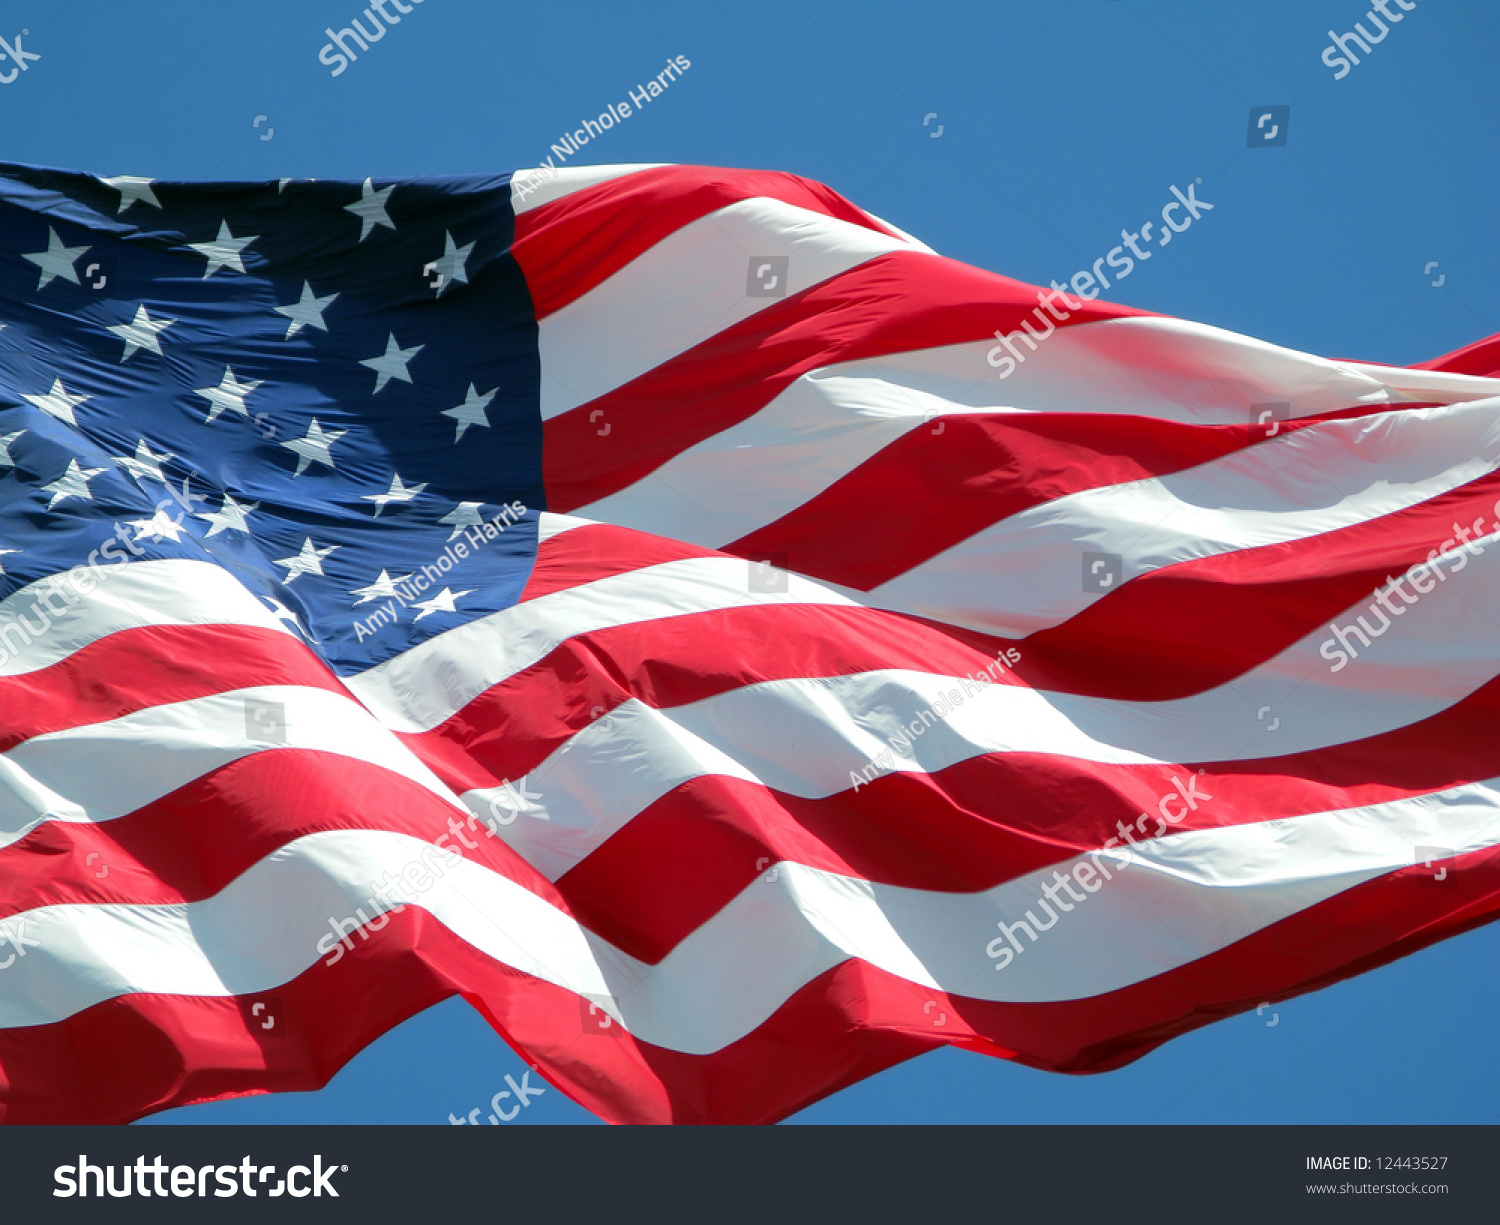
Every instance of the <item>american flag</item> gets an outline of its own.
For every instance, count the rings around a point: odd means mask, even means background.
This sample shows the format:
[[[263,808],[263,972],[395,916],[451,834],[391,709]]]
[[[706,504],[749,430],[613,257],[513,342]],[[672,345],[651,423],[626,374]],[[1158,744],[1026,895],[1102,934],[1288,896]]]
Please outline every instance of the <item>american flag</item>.
[[[1500,903],[1500,688],[1500,349],[1490,341],[1413,370],[1311,356],[1203,325],[1037,288],[948,260],[822,186],[789,174],[671,166],[574,167],[541,177],[191,183],[4,166],[0,178],[0,1110],[9,1122],[110,1122],[220,1096],[317,1087],[376,1036],[438,1000],[461,994],[551,1083],[611,1121],[766,1122],[942,1043],[1061,1071],[1109,1070],[1198,1025],[1332,982],[1493,918]]]

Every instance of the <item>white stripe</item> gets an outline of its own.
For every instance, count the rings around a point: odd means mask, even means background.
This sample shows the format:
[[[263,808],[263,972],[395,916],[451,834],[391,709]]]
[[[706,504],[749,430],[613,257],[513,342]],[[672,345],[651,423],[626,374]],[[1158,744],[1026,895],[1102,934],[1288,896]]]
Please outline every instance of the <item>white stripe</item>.
[[[1181,472],[1074,493],[1009,516],[870,591],[869,602],[1003,635],[1018,636],[1063,623],[1107,594],[1083,588],[1083,553],[1113,554],[1124,559],[1124,579],[1177,563],[1267,545],[1305,539],[1411,507],[1490,473],[1500,462],[1500,399],[1314,424]]]
[[[330,932],[330,919],[353,918],[357,907],[373,918],[382,908],[367,901],[386,868],[398,875],[407,864],[440,864],[442,858],[420,839],[384,831],[328,831],[299,838],[256,863],[213,897],[186,905],[62,904],[25,912],[26,937],[41,943],[0,973],[0,1027],[48,1023],[120,994],[143,992],[209,996],[255,993],[288,982],[335,948],[331,938],[320,952],[318,942]],[[446,924],[494,958],[550,981],[602,990],[604,979],[592,965],[595,955],[572,920],[529,891],[475,863],[466,861],[447,871],[421,902]],[[408,899],[403,881],[388,894],[396,903]],[[15,930],[17,918],[5,920]]]
[[[931,254],[937,254],[933,248],[895,224],[866,210],[861,209],[864,215],[879,225],[889,230],[915,249]]]
[[[645,567],[543,596],[448,631],[344,682],[389,728],[416,733],[435,727],[488,689],[538,661],[568,638],[606,628],[705,611],[755,605],[804,604],[853,605],[860,602],[790,573],[786,593],[749,591],[749,562],[712,556]],[[1378,647],[1328,681],[1326,697],[1310,708],[1331,734],[1329,744],[1390,729],[1433,714],[1477,688],[1493,675],[1496,652],[1493,622],[1480,610],[1500,605],[1500,550],[1484,546],[1485,552],[1462,563],[1465,572],[1452,574],[1396,621]],[[1320,629],[1223,689],[1183,700],[1189,737],[1141,747],[1175,761],[1205,760],[1294,751],[1275,742],[1243,755],[1236,740],[1244,709],[1279,702],[1306,677],[1324,677],[1331,661],[1318,653],[1327,633]],[[1172,703],[1113,703],[1148,734],[1176,725],[1160,721],[1162,713],[1177,709]],[[1057,694],[1047,699],[1069,710],[1082,701],[1077,718],[1092,718],[1092,700]],[[1364,610],[1363,600],[1342,621]],[[1420,682],[1411,682],[1409,669],[1420,672]],[[1373,705],[1369,696],[1391,692]]]
[[[539,512],[538,518],[537,539],[538,547],[555,537],[573,529],[594,524],[595,520],[580,517],[549,512]]]
[[[710,547],[721,547],[796,509],[913,429],[943,430],[942,418],[964,413],[996,411],[980,398],[995,393],[994,381],[972,384],[966,391],[969,401],[959,405],[904,382],[905,369],[880,362],[836,365],[799,377],[751,418],[679,453],[638,482],[582,509],[592,518]]]
[[[378,725],[359,705],[339,693],[297,686],[260,686],[150,707],[106,722],[87,724],[37,736],[0,755],[0,846],[8,846],[45,821],[102,822],[130,813],[223,766],[256,752],[287,748],[323,751],[366,762],[406,777],[457,808],[457,798],[393,734]]]
[[[657,168],[667,163],[644,163],[597,166],[561,166],[552,171],[535,168],[514,172],[511,182],[511,198],[514,211],[518,215],[563,198],[577,191],[644,170]]]
[[[1319,650],[1329,633],[1323,628],[1228,685],[1174,701],[1132,702],[1039,691],[1015,684],[990,685],[972,694],[959,678],[895,669],[824,678],[761,682],[660,711],[632,698],[572,737],[525,777],[547,819],[518,818],[503,788],[476,788],[460,798],[548,879],[558,879],[646,808],[684,783],[703,776],[737,778],[812,800],[848,791],[852,775],[870,778],[887,772],[932,773],[987,753],[1037,753],[1112,764],[1247,761],[1300,753],[1387,733],[1439,713],[1500,673],[1496,626],[1484,611],[1500,601],[1500,546],[1485,549],[1393,620],[1386,632],[1336,673]]]
[[[540,321],[538,341],[541,360],[541,414],[546,420],[605,394],[760,310],[884,253],[907,247],[900,239],[773,199],[755,197],[728,205],[679,228],[584,295]],[[750,260],[760,256],[788,256],[786,273],[766,273],[766,283],[774,275],[783,293],[773,297],[749,296]]]
[[[752,417],[683,451],[629,487],[584,508],[592,518],[718,548],[794,511],[909,431],[942,431],[944,417],[980,412],[1057,412],[1138,416],[1201,425],[1246,425],[1257,415],[1250,405],[1287,403],[1291,419],[1358,405],[1415,399],[1455,402],[1500,394],[1500,381],[1332,362],[1199,324],[1170,319],[1127,318],[1069,326],[1052,335],[1010,378],[1001,381],[984,357],[995,346],[987,341],[892,354],[874,360],[830,365],[801,376]]]
[[[436,726],[491,687],[536,662],[569,638],[604,628],[705,611],[753,605],[804,604],[852,605],[854,601],[818,584],[789,573],[786,592],[750,591],[751,562],[732,557],[687,558],[638,569],[548,594],[448,630],[356,676],[343,678],[350,689],[388,726],[401,732],[420,732]]]
[[[104,563],[96,569],[82,567],[27,584],[0,601],[0,676],[14,676],[44,668],[114,632],[146,626],[231,624],[278,630],[294,637],[230,572],[213,563],[184,559]],[[66,576],[75,573],[80,584],[97,583],[91,592],[81,598]],[[54,618],[39,597],[55,589],[50,607],[64,611]]]
[[[1187,832],[1141,844],[1128,868],[1101,856],[1114,875],[999,972],[985,947],[999,935],[997,924],[1046,914],[1038,903],[1055,870],[1071,872],[1080,857],[977,894],[955,895],[884,886],[794,864],[781,867],[776,883],[762,877],[657,964],[650,985],[619,1001],[626,1027],[644,1037],[668,1030],[675,1048],[706,1054],[740,1038],[804,984],[849,957],[858,957],[896,976],[952,994],[993,1001],[1038,1002],[1085,999],[1138,983],[1208,955],[1353,886],[1413,864],[1415,846],[1438,845],[1464,854],[1500,843],[1500,793],[1491,782],[1429,796],[1275,822]]]
[[[428,874],[432,883],[420,893],[403,881],[388,894],[393,902],[418,904],[462,939],[503,964],[597,1000],[645,1042],[706,1055],[750,1033],[799,988],[845,959],[856,958],[923,986],[977,999],[1032,1002],[1083,999],[1143,981],[1207,955],[1353,886],[1413,864],[1415,846],[1443,846],[1463,855],[1500,842],[1500,795],[1488,781],[1418,798],[1264,824],[1186,832],[1139,844],[1131,864],[1101,857],[1112,876],[998,974],[985,951],[1001,920],[1012,923],[1037,905],[1051,868],[977,894],[950,894],[883,886],[789,863],[751,885],[653,967],[619,952],[516,883],[468,859]],[[211,899],[186,905],[56,905],[25,912],[24,936],[35,943],[0,975],[0,1028],[53,1023],[104,1000],[135,991],[209,997],[273,990],[336,949],[329,920],[384,909],[369,900],[370,882],[399,876],[408,864],[436,865],[434,853],[419,839],[375,831],[334,831],[305,836],[259,862]]]
[[[1362,405],[1373,406],[1401,400],[1371,369],[1329,360],[1200,323],[1172,318],[1129,317],[1060,326],[1053,334],[1039,340],[1033,353],[1024,342],[1013,342],[1025,358],[1003,381],[990,371],[1011,404],[1034,411],[1116,413],[1203,424],[1251,424],[1258,418],[1258,405],[1288,404],[1291,419]],[[992,351],[1000,365],[1007,351],[991,340],[970,348],[973,358],[962,363],[963,370]],[[1494,388],[1475,390],[1469,398],[1496,394]],[[944,366],[934,362],[933,377],[941,379]]]
[[[1397,397],[1422,402],[1448,403],[1490,397],[1500,396],[1500,379],[1435,371],[1362,364],[1355,362],[1339,362],[1340,367],[1374,380],[1391,389]]]

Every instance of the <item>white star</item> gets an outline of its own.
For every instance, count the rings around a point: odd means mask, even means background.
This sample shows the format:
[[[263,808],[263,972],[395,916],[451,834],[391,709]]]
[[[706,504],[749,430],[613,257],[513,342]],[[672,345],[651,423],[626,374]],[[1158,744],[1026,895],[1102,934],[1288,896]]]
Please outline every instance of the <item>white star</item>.
[[[168,482],[164,482],[173,500],[190,513],[195,502],[207,502],[206,498],[191,492],[189,478],[185,476],[182,481],[180,492]]]
[[[187,244],[207,258],[207,266],[203,279],[207,279],[221,268],[228,267],[242,274],[245,270],[241,252],[251,243],[258,240],[258,236],[235,239],[230,231],[226,221],[222,221],[216,238],[208,242]]]
[[[319,549],[315,547],[309,537],[305,541],[299,554],[294,557],[275,560],[274,564],[287,567],[288,573],[283,581],[288,584],[301,574],[313,573],[323,577],[324,573],[321,564],[322,559],[341,546],[335,545]]]
[[[59,378],[55,378],[51,388],[45,395],[26,395],[22,397],[39,409],[75,428],[77,424],[74,409],[92,397],[88,395],[70,396],[65,390]]]
[[[397,229],[389,218],[386,207],[394,185],[378,191],[374,190],[371,178],[367,178],[363,183],[361,200],[343,207],[362,219],[361,243],[368,237],[376,225],[383,225],[393,230]]]
[[[441,257],[428,266],[439,275],[436,296],[440,297],[455,282],[468,283],[468,279],[465,264],[476,243],[472,242],[461,248],[456,246],[451,233],[445,232],[445,252]]]
[[[377,372],[377,380],[373,394],[378,394],[392,377],[411,384],[412,380],[407,370],[407,364],[426,346],[418,344],[409,349],[401,349],[393,334],[388,334],[388,344],[385,353],[379,357],[361,360],[360,364]]]
[[[328,330],[321,313],[340,295],[336,292],[320,298],[313,294],[310,284],[305,281],[300,300],[295,303],[273,308],[291,320],[285,338],[290,339],[304,326],[311,326],[326,331]]]
[[[161,463],[176,457],[171,453],[154,454],[144,439],[139,439],[134,457],[122,456],[112,456],[116,463],[127,471],[139,486],[144,478],[148,477],[163,485],[169,484],[160,467]]]
[[[13,442],[28,431],[21,429],[0,437],[0,466],[15,467],[15,462],[9,449]]]
[[[239,503],[227,492],[218,511],[196,512],[195,516],[209,523],[210,527],[205,538],[211,538],[224,530],[233,530],[248,534],[247,515],[258,508],[259,502]]]
[[[499,387],[481,395],[477,394],[475,385],[470,382],[464,404],[442,411],[442,415],[452,417],[457,423],[455,442],[460,441],[469,425],[489,426],[486,409],[497,393]]]
[[[211,423],[224,411],[231,410],[249,418],[244,399],[262,384],[263,380],[238,380],[230,367],[226,365],[220,384],[215,388],[196,389],[194,393],[204,397],[211,403],[205,423]]]
[[[75,284],[80,284],[74,265],[80,256],[91,248],[87,245],[74,248],[65,247],[53,229],[49,227],[48,251],[32,254],[24,254],[23,258],[37,265],[42,270],[38,286],[39,291],[59,276]]]
[[[352,590],[348,593],[361,598],[355,601],[356,605],[376,599],[392,598],[397,595],[396,587],[411,578],[410,574],[392,578],[384,568],[377,579],[370,585]]]
[[[0,548],[0,555],[5,555],[22,552],[21,550],[8,548]],[[6,574],[3,564],[0,564],[0,575]]]
[[[452,525],[452,530],[448,539],[451,540],[462,532],[465,528],[477,526],[484,520],[480,512],[483,502],[461,502],[448,514],[441,518],[439,522]]]
[[[122,213],[135,202],[143,202],[161,210],[162,206],[153,191],[151,186],[155,179],[123,175],[104,178],[100,180],[110,187],[120,192],[121,198],[117,213]]]
[[[134,540],[148,539],[158,542],[169,537],[176,544],[184,528],[180,518],[174,519],[162,509],[157,509],[152,518],[131,521],[130,526],[137,528]]]
[[[330,453],[331,446],[346,434],[348,430],[323,430],[317,419],[312,418],[307,435],[303,438],[279,444],[298,455],[298,465],[294,476],[300,476],[313,461],[337,470]]]
[[[107,330],[123,339],[125,346],[121,362],[126,362],[138,349],[147,349],[161,357],[162,353],[158,334],[174,324],[176,320],[166,319],[152,320],[143,303],[139,305],[132,323],[109,326]]]
[[[89,490],[88,481],[107,470],[103,467],[91,469],[81,469],[76,459],[70,459],[64,474],[56,480],[41,487],[44,492],[50,492],[54,495],[46,508],[50,510],[60,502],[68,498],[77,497],[86,500],[93,500],[93,496]]]
[[[375,503],[374,517],[378,517],[385,504],[389,502],[408,502],[425,490],[427,483],[419,483],[409,486],[403,484],[398,474],[393,474],[389,489],[386,493],[373,495],[362,495],[362,500],[369,500]]]
[[[456,593],[446,586],[443,590],[427,601],[417,601],[414,606],[422,610],[413,620],[419,620],[434,612],[456,612],[455,600],[472,593],[473,589],[464,590]]]

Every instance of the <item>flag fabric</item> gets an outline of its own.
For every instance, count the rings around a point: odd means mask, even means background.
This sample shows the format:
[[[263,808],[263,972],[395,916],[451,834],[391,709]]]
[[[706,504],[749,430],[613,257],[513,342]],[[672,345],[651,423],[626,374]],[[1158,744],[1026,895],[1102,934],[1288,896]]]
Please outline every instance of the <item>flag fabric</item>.
[[[771,1122],[884,1067],[945,1044],[1071,1073],[1116,1068],[1190,1028],[1338,980],[1494,918],[1500,903],[1500,547],[1500,347],[1492,339],[1416,369],[1324,358],[957,264],[818,184],[787,174],[670,166],[573,168],[540,177],[190,184],[0,167],[0,1116],[10,1122],[114,1122],[221,1096],[318,1087],[379,1034],[440,999],[462,994],[550,1082],[610,1121]]]

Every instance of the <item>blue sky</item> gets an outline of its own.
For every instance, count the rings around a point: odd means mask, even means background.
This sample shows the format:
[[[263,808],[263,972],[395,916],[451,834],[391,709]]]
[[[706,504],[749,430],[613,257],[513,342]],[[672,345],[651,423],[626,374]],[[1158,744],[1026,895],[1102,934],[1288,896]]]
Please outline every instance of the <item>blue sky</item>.
[[[1500,330],[1500,148],[1493,66],[1500,55],[1500,9],[1482,0],[1424,0],[1340,81],[1320,58],[1329,36],[1364,18],[1364,1],[1019,0],[911,5],[766,1],[752,9],[692,3],[503,5],[482,0],[427,0],[336,78],[317,57],[326,35],[359,13],[354,0],[259,0],[231,5],[169,0],[12,0],[0,21],[0,38],[25,28],[24,49],[42,57],[0,92],[1,159],[164,178],[335,178],[501,171],[536,164],[554,141],[683,54],[692,66],[667,93],[587,147],[587,160],[692,162],[789,170],[823,181],[949,256],[1040,284],[1087,266],[1191,181],[1214,209],[1106,297],[1322,354],[1394,363],[1415,362]],[[794,1122],[1500,1122],[1500,1059],[1492,1038],[1500,1012],[1500,925],[1469,934],[1348,983],[1184,1036],[1133,1066],[1104,1076],[1064,1078],[947,1050],[891,1070],[802,1113]],[[487,1103],[524,1065],[460,1000],[416,1017],[362,1053],[324,1091],[207,1105],[158,1115],[159,1122],[441,1122]],[[538,1098],[509,1125],[589,1121],[555,1089]],[[1285,145],[1247,148],[1252,111],[1289,105]]]

